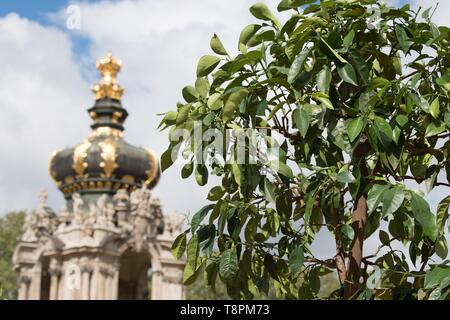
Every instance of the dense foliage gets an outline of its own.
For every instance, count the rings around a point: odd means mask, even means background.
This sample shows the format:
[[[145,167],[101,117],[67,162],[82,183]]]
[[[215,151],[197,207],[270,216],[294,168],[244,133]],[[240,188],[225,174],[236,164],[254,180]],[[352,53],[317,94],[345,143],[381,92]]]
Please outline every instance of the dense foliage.
[[[205,185],[210,174],[221,177],[223,183],[210,189],[208,199],[212,202],[193,216],[190,227],[174,242],[173,253],[179,259],[186,251],[187,261],[184,276],[185,283],[190,284],[203,273],[206,285],[213,286],[219,277],[232,298],[247,299],[267,290],[272,282],[278,295],[293,299],[312,299],[318,297],[321,276],[335,271],[342,287],[329,295],[332,299],[446,299],[450,293],[450,268],[447,261],[448,245],[445,235],[448,224],[449,195],[441,200],[436,212],[432,212],[422,192],[411,188],[408,179],[426,186],[429,192],[438,187],[447,194],[450,181],[449,140],[450,117],[449,102],[450,79],[449,28],[432,23],[432,9],[412,11],[408,5],[401,8],[392,8],[375,0],[282,0],[278,6],[279,11],[291,11],[291,16],[284,24],[262,3],[254,4],[249,10],[260,22],[244,27],[239,37],[239,54],[231,57],[216,34],[211,38],[211,48],[215,54],[202,56],[197,65],[197,81],[182,90],[185,102],[179,103],[176,110],[167,112],[161,122],[162,129],[170,128],[170,146],[161,158],[163,170],[171,166],[179,153],[187,162],[180,171],[184,179],[193,174],[199,185]],[[215,160],[212,140],[194,139],[196,122],[203,130],[214,129],[225,134],[225,130],[264,129],[283,135],[277,165],[260,159],[255,163],[237,163],[235,151],[225,164]],[[336,254],[328,259],[318,259],[310,247],[321,229],[334,237]],[[364,241],[373,234],[379,234],[380,251],[363,255]],[[192,139],[183,143],[178,141],[177,129],[185,130]],[[206,152],[213,155],[207,163],[196,162],[197,154]],[[252,145],[253,139],[247,139],[246,158]],[[401,251],[392,248],[396,242],[407,248]]]
[[[12,257],[15,246],[22,233],[22,228],[25,217],[25,212],[11,212],[0,218],[0,299],[15,299],[17,296],[17,275],[12,269]]]

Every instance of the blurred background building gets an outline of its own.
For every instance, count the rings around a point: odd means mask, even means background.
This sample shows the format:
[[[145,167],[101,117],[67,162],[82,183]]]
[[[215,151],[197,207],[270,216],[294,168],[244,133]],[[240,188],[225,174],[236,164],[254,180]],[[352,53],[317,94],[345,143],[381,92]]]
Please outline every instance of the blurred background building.
[[[184,299],[182,280],[184,262],[175,260],[169,251],[174,239],[180,232],[183,217],[176,215],[163,215],[159,199],[152,196],[152,191],[160,177],[159,163],[154,152],[149,149],[133,146],[123,139],[124,123],[128,115],[121,103],[123,90],[115,79],[121,68],[121,61],[110,54],[96,62],[102,77],[99,83],[93,86],[92,90],[95,96],[95,104],[88,111],[93,121],[91,127],[92,131],[84,141],[71,148],[66,148],[52,154],[49,165],[50,174],[59,189],[63,193],[66,203],[58,214],[46,205],[47,191],[41,191],[39,208],[25,218],[25,231],[15,250],[13,257],[14,269],[19,273],[18,299],[148,299]]]

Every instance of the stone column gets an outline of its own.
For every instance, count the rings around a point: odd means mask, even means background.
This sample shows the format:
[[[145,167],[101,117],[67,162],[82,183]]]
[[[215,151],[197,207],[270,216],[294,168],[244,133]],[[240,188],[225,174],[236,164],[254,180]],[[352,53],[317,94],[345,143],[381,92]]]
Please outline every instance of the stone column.
[[[106,282],[108,274],[108,270],[105,266],[101,266],[99,270],[98,277],[98,285],[97,292],[98,294],[97,298],[101,300],[105,299],[106,286]]]
[[[88,300],[90,299],[91,281],[92,268],[88,265],[84,265],[81,269],[82,274],[81,295],[81,299],[84,300]]]
[[[152,290],[151,299],[154,300],[162,300],[163,298],[162,294],[163,276],[163,272],[160,270],[154,270],[152,274]]]
[[[119,266],[118,264],[113,267],[113,270],[112,282],[111,295],[111,299],[114,300],[118,300],[119,281]]]
[[[42,268],[40,264],[36,265],[31,272],[31,269],[30,271],[31,276],[30,277],[31,281],[28,288],[28,300],[39,300],[41,297],[41,286],[42,272]]]
[[[182,282],[183,274],[183,270],[184,264],[177,262],[169,263],[165,262],[163,265],[163,271],[159,281],[159,287],[154,289],[159,291],[157,299],[164,300],[179,300],[184,299],[185,295],[184,291],[184,286]]]
[[[49,299],[52,300],[57,300],[59,295],[58,294],[60,284],[59,284],[61,273],[61,272],[60,268],[51,268],[53,269],[49,269],[50,279],[50,290]]]
[[[95,300],[98,299],[98,285],[100,273],[99,270],[98,262],[97,261],[95,262],[90,281],[90,298],[91,300]]]
[[[29,298],[29,287],[31,282],[31,278],[30,277],[25,275],[21,275],[19,278],[19,282],[18,299],[21,300],[28,300]]]

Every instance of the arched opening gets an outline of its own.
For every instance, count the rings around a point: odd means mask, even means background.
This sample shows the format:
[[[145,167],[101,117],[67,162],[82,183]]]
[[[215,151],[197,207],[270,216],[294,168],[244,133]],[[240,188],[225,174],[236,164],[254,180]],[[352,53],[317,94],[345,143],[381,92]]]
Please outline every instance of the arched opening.
[[[50,296],[50,284],[49,263],[49,258],[47,257],[43,257],[41,261],[41,270],[40,291],[40,300],[49,300]]]
[[[146,252],[137,252],[133,249],[129,247],[122,255],[119,260],[120,267],[119,274],[119,289],[118,296],[119,300],[142,300],[149,299],[150,292],[149,288],[151,263],[149,254]]]

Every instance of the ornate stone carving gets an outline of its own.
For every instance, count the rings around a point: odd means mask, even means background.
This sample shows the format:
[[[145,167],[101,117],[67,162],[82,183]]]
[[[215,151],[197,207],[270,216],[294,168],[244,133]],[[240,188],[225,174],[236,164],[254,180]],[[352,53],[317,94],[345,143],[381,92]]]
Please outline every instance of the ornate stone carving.
[[[44,235],[52,235],[58,224],[58,221],[55,214],[52,209],[46,206],[48,195],[46,190],[42,190],[39,195],[39,207],[32,213],[25,218],[24,229],[25,231],[22,237],[22,241],[35,241]]]
[[[60,210],[58,219],[59,223],[57,230],[58,232],[63,230],[70,225],[72,218],[70,213],[67,208],[68,207],[64,205]]]
[[[84,221],[84,212],[83,207],[84,203],[79,193],[74,193],[72,196],[73,208],[74,224],[77,225],[82,225]]]
[[[25,218],[24,227],[24,233],[22,236],[22,241],[32,242],[37,240],[36,234],[37,224],[37,217],[33,212],[32,214],[28,214]]]
[[[120,227],[125,225],[127,220],[129,211],[130,203],[130,198],[128,193],[126,189],[119,189],[116,193],[113,198],[115,204],[114,208],[116,212],[116,217],[118,226]]]
[[[179,235],[181,232],[182,225],[185,219],[182,215],[176,214],[170,214],[164,216],[165,228],[165,233],[171,236],[171,237],[175,237]]]

